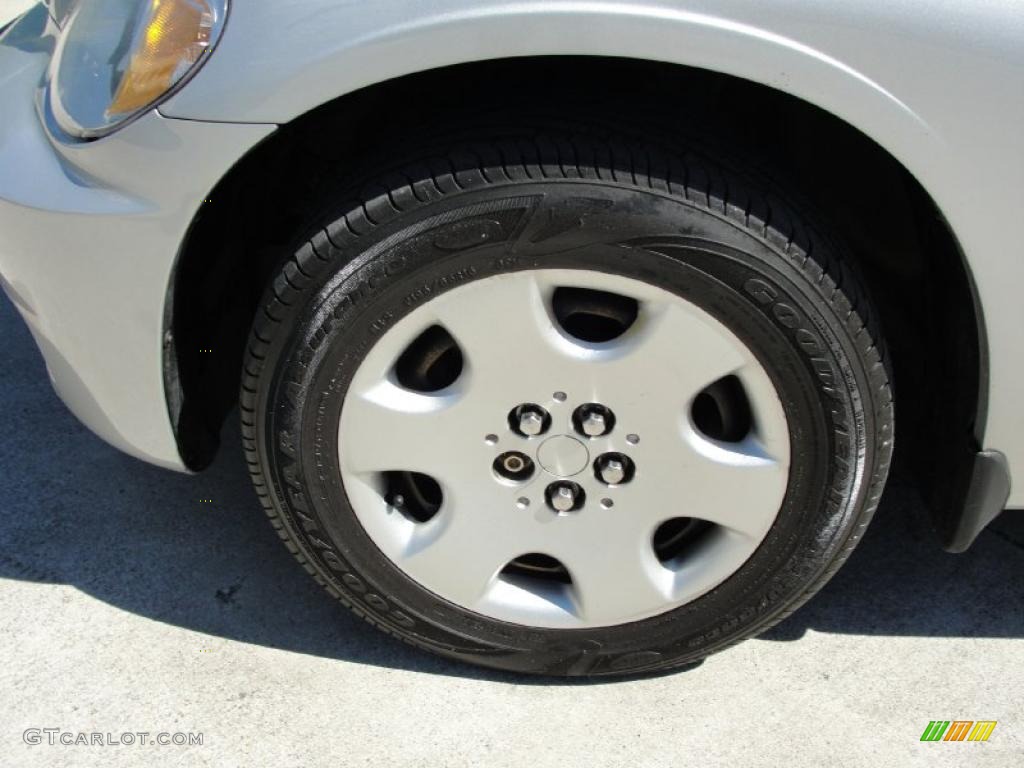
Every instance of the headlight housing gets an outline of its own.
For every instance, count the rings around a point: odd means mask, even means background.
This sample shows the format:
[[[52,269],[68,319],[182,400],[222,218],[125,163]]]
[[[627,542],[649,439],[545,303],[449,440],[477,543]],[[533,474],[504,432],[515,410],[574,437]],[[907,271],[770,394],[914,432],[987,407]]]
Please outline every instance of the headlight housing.
[[[149,109],[168,96],[198,70],[221,35],[227,11],[227,0],[86,0],[70,5],[53,0],[50,11],[63,14],[56,22],[65,21],[51,64],[48,88],[49,109],[62,129],[77,137],[94,138],[108,134]]]

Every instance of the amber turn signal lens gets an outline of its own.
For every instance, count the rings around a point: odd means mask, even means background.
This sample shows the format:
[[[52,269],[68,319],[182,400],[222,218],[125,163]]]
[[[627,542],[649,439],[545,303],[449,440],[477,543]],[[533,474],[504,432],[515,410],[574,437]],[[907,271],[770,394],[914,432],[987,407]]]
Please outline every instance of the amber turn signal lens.
[[[110,116],[135,112],[158,99],[182,77],[207,51],[211,41],[215,15],[207,0],[150,0],[141,35],[107,112]]]

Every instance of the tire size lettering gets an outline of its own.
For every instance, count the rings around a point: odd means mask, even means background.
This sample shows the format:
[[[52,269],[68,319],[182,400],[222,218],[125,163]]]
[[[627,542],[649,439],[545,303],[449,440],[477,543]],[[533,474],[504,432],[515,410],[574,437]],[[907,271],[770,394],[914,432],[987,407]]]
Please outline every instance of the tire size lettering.
[[[404,306],[412,306],[419,303],[425,299],[431,298],[436,294],[473,278],[479,273],[476,265],[471,265],[452,273],[436,278],[431,282],[420,285],[408,294],[403,300]]]

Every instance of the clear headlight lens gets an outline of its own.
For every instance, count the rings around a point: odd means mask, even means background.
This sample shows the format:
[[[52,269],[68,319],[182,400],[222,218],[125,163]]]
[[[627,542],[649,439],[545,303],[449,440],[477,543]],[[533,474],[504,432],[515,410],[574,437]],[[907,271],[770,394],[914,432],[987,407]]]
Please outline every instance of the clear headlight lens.
[[[49,87],[50,108],[63,130],[81,137],[95,137],[105,135],[156,103],[199,68],[222,31],[227,9],[227,0],[85,0],[76,4],[64,27],[53,59]]]

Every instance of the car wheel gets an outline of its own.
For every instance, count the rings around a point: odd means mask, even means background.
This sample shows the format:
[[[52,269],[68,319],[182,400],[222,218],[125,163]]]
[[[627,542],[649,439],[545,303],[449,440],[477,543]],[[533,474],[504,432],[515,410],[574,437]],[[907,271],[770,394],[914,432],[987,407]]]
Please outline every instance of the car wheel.
[[[838,568],[862,534],[880,498],[893,448],[893,415],[887,373],[865,295],[822,217],[800,218],[791,195],[725,161],[655,140],[553,129],[512,135],[499,140],[453,141],[445,151],[425,151],[385,163],[348,191],[323,193],[311,208],[327,212],[307,232],[270,287],[252,329],[241,393],[243,438],[257,493],[289,549],[330,593],[375,626],[420,647],[473,663],[517,671],[563,675],[633,674],[685,665],[773,625],[810,597]]]

